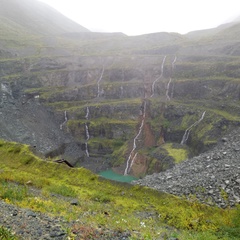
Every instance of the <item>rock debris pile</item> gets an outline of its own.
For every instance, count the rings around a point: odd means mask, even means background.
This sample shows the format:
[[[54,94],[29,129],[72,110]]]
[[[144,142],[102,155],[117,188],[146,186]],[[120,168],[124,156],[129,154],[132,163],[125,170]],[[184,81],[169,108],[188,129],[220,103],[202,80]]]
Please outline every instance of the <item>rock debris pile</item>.
[[[225,208],[228,206],[234,206],[240,202],[240,128],[237,128],[221,140],[213,150],[203,153],[198,156],[194,157],[174,166],[173,168],[166,171],[149,175],[142,179],[132,182],[135,184],[147,186],[161,191],[180,196],[185,196],[188,198],[197,198],[200,202]]]

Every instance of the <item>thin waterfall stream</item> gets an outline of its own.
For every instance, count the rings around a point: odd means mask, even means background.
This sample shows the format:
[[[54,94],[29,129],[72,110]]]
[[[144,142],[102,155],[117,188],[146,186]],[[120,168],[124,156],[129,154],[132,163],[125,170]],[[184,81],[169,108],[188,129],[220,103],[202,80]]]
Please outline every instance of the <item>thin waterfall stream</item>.
[[[88,141],[90,138],[89,129],[87,123],[85,123],[85,133],[86,137],[85,146],[85,150],[87,157],[89,157],[88,142]],[[90,111],[88,106],[86,109],[86,113],[85,117],[87,121],[89,119],[89,115]]]
[[[175,64],[177,60],[177,56],[176,55],[172,63],[172,71],[175,67]]]
[[[171,95],[171,99],[169,93],[170,87],[171,82],[172,84],[172,77],[171,77],[167,85],[166,90],[166,100],[169,101],[171,100],[172,97],[173,99],[174,84],[173,82],[172,86],[173,84],[172,88]],[[171,67],[172,65],[172,74],[170,75],[173,75],[174,67],[175,69],[175,64],[177,60],[177,59],[176,55],[173,61]]]
[[[200,119],[193,123],[190,127],[186,129],[182,139],[181,142],[182,145],[186,143],[188,139],[191,129],[199,124],[204,118],[206,112],[205,110],[202,114]]]
[[[85,128],[86,140],[85,145],[86,151],[85,149],[87,157],[89,157],[88,145],[88,141],[90,137],[89,131],[87,123],[85,123]]]
[[[64,117],[65,121],[61,124],[60,125],[60,129],[62,130],[64,125],[66,124],[68,120],[67,116],[67,112],[65,110],[64,113]]]
[[[135,153],[135,154],[132,160],[130,165],[129,170],[130,171],[133,165],[138,154],[139,153]]]
[[[87,105],[85,118],[88,120],[90,111],[88,106]]]
[[[167,85],[166,90],[166,100],[170,101],[169,90],[170,84],[172,80],[171,77]]]
[[[131,151],[127,160],[126,167],[124,173],[124,175],[127,175],[129,172],[131,168],[132,164],[130,166],[130,162],[132,158],[132,154],[133,155],[136,148],[137,147],[136,142],[142,131],[144,124],[146,116],[146,101],[144,101],[143,114],[141,124],[139,128],[139,130],[133,141],[133,147]],[[136,153],[134,157],[135,159],[136,157]]]
[[[154,96],[155,89],[155,86],[156,82],[162,78],[163,74],[164,65],[166,58],[166,56],[164,56],[161,66],[161,72],[160,76],[156,79],[154,81],[152,84],[151,90],[152,92],[151,98],[152,97]]]
[[[100,91],[101,93],[100,88],[100,83],[102,79],[104,72],[105,68],[104,70],[104,67],[103,67],[100,77],[97,82],[97,98],[101,97],[100,96]]]

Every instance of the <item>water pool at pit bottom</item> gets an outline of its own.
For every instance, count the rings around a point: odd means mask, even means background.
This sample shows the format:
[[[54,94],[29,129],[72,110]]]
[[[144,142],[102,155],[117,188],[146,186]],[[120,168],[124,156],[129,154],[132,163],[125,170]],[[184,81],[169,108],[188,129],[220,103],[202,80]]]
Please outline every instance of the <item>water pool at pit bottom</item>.
[[[134,180],[135,180],[139,179],[133,176],[127,175],[125,175],[127,176],[119,174],[114,172],[115,171],[110,170],[106,170],[106,171],[99,172],[98,175],[99,175],[107,179],[108,179],[120,182],[130,182]]]

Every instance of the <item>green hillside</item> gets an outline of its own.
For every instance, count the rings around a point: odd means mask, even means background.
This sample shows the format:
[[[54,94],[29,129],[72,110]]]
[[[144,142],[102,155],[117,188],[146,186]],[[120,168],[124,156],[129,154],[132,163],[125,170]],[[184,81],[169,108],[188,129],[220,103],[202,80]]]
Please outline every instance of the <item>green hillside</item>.
[[[1,164],[0,187],[0,198],[8,203],[13,204],[39,212],[47,213],[53,217],[61,215],[67,222],[78,220],[72,229],[68,229],[68,236],[72,239],[78,239],[76,229],[80,229],[85,235],[84,239],[88,239],[94,236],[96,240],[101,235],[95,235],[99,228],[115,231],[123,232],[127,229],[130,235],[130,239],[158,239],[162,236],[167,239],[174,237],[180,239],[207,239],[211,240],[218,239],[239,239],[234,237],[238,230],[235,225],[235,220],[240,211],[228,209],[223,210],[216,207],[209,207],[198,203],[194,200],[194,196],[189,200],[179,198],[143,187],[117,183],[105,180],[87,170],[82,168],[76,169],[71,169],[65,165],[54,163],[50,161],[41,160],[30,151],[28,146],[2,141],[0,144]],[[79,205],[71,206],[70,203],[72,199],[78,200]],[[3,237],[3,230],[0,230],[0,237]]]

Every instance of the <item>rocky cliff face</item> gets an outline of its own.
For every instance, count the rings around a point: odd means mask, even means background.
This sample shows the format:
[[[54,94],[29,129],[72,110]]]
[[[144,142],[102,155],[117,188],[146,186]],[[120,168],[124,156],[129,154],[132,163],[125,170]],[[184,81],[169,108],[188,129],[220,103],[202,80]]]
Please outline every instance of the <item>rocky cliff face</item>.
[[[114,166],[117,171],[123,173],[126,167],[126,162],[133,147],[134,138],[138,135],[136,140],[135,159],[131,156],[132,163],[129,173],[137,176],[162,170],[174,165],[177,157],[175,153],[176,149],[184,151],[183,157],[193,156],[209,149],[230,129],[237,125],[239,121],[238,113],[239,85],[235,78],[211,76],[221,74],[214,70],[218,67],[213,62],[208,74],[204,69],[207,64],[199,64],[192,61],[189,67],[179,55],[173,70],[172,65],[176,55],[165,56],[142,56],[137,58],[112,56],[105,58],[101,57],[55,58],[42,58],[31,61],[27,59],[12,62],[17,66],[12,69],[7,68],[9,61],[2,61],[1,69],[5,73],[9,71],[9,75],[2,76],[2,98],[8,97],[4,102],[15,101],[24,105],[28,104],[32,105],[37,103],[39,107],[46,108],[60,134],[71,135],[81,152],[74,155],[73,163],[84,164],[93,170],[98,171],[109,166]],[[185,143],[181,144],[182,139],[186,130],[199,119],[204,111],[206,112],[203,120],[192,129]],[[60,156],[59,151],[53,151],[66,143],[61,142],[50,149],[56,154],[49,154],[45,151],[46,156]],[[88,128],[89,136],[87,144],[89,156],[86,155],[86,124]],[[175,143],[174,147],[166,149],[162,146],[168,143]],[[49,122],[47,116],[42,122]],[[23,142],[32,143],[33,139]],[[19,141],[18,137],[11,140]],[[142,130],[138,131],[142,124]],[[194,77],[189,76],[191,72]],[[144,101],[146,105],[144,110]],[[165,61],[162,66],[164,57]]]
[[[128,37],[122,34],[68,33],[64,29],[62,34],[35,33],[31,31],[31,37],[17,39],[10,33],[0,39],[0,88],[2,127],[0,136],[8,140],[31,144],[46,157],[67,159],[76,166],[85,166],[96,172],[111,167],[120,173],[141,176],[170,168],[188,157],[194,156],[212,148],[222,136],[239,125],[239,101],[240,95],[238,41],[233,34],[224,41],[221,37],[232,31],[237,32],[239,24],[234,25],[201,38],[164,33],[152,34],[136,37]]]

